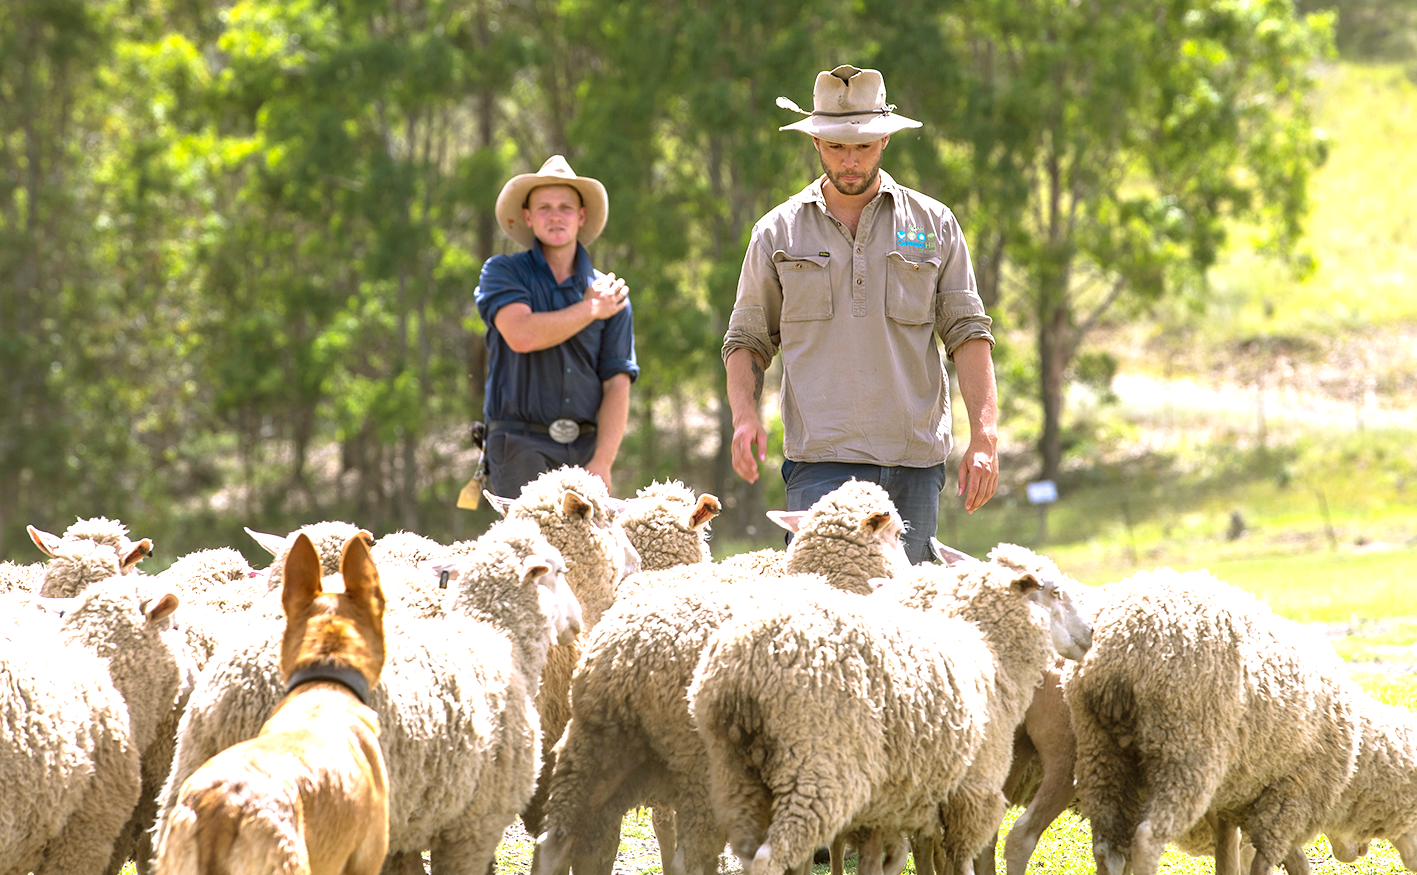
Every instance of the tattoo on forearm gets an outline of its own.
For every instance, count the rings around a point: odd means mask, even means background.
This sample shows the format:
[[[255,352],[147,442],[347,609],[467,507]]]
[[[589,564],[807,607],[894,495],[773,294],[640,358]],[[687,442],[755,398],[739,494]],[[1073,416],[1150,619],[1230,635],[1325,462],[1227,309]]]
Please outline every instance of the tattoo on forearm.
[[[765,371],[754,361],[751,365],[755,383],[754,388],[754,401],[760,401],[764,386]]]

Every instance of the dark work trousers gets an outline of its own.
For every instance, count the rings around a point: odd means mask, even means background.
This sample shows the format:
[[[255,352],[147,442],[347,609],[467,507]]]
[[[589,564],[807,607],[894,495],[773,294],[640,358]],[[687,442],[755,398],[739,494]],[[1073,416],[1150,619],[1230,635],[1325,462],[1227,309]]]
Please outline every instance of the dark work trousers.
[[[909,560],[916,565],[931,558],[929,540],[937,531],[940,495],[945,485],[946,476],[944,464],[923,468],[835,462],[804,463],[787,460],[782,464],[782,474],[787,487],[787,511],[808,510],[817,500],[852,479],[874,482],[886,490],[905,524],[904,544]]]
[[[568,465],[586,466],[593,458],[596,445],[596,433],[582,434],[569,444],[560,444],[548,435],[523,430],[497,428],[487,434],[485,450],[487,454],[491,491],[499,497],[516,499],[524,486],[544,473]]]

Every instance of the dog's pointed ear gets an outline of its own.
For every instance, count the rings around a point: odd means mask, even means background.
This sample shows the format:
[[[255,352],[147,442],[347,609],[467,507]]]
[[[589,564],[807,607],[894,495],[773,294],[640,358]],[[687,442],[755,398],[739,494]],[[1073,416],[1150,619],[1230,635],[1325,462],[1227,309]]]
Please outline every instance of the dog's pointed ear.
[[[803,511],[788,511],[770,510],[765,513],[769,519],[785,530],[795,533],[799,532],[801,523],[807,512]]]
[[[499,496],[495,495],[488,490],[484,489],[483,494],[487,499],[490,505],[498,512],[500,516],[505,517],[514,501],[514,499]]]
[[[719,500],[712,494],[704,493],[699,498],[695,506],[690,513],[688,520],[688,528],[695,530],[699,530],[713,518],[721,512],[721,506]]]
[[[32,525],[28,525],[27,530],[32,540],[39,549],[46,555],[53,558],[61,539],[57,536],[39,529]]]
[[[153,543],[149,538],[144,538],[139,541],[128,546],[127,552],[120,555],[120,572],[126,574],[133,570],[142,559],[152,555],[153,549]]]
[[[320,558],[309,536],[302,531],[297,537],[286,555],[283,572],[282,605],[287,617],[294,617],[322,593],[321,581],[322,569]]]
[[[344,581],[346,593],[352,598],[361,601],[372,598],[376,593],[381,597],[382,593],[378,571],[371,557],[369,546],[373,539],[369,532],[362,530],[346,542],[342,551],[340,572]]]
[[[277,556],[284,548],[286,539],[276,535],[258,532],[248,527],[244,527],[245,532],[255,540],[258,544],[269,552],[273,556]]]

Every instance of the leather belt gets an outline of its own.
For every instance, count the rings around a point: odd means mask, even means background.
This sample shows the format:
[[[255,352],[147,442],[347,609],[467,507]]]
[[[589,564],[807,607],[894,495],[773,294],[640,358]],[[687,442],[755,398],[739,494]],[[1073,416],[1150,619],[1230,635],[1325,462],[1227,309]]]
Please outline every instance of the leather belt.
[[[507,420],[489,420],[485,423],[489,432],[501,430],[527,432],[547,435],[558,442],[568,444],[572,442],[582,435],[595,433],[596,423],[581,423],[567,419],[559,419],[549,425],[530,422]]]

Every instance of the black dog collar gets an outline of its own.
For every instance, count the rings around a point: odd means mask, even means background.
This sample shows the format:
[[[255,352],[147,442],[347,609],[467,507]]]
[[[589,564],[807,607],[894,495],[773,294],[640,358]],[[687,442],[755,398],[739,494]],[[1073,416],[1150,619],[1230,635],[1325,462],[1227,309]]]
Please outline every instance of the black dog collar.
[[[296,670],[291,676],[286,687],[287,695],[298,686],[312,681],[332,681],[343,685],[353,693],[365,706],[369,706],[370,687],[362,674],[350,667],[330,662],[316,662]]]

